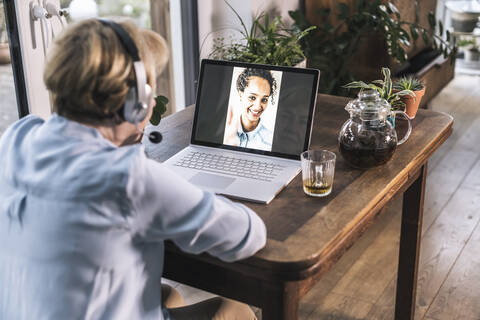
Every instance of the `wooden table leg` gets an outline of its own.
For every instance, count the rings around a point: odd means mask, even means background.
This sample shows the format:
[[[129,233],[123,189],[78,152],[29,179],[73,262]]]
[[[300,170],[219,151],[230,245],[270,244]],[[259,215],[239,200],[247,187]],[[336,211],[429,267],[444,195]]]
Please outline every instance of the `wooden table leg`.
[[[416,288],[418,263],[420,252],[420,244],[422,228],[423,210],[426,174],[426,163],[421,169],[420,175],[404,193],[403,199],[402,220],[400,242],[399,262],[398,271],[396,300],[395,311],[395,320],[413,320],[414,316],[416,299]]]
[[[262,285],[262,320],[296,320],[298,317],[298,309],[300,296],[297,283],[293,282],[281,283],[264,283]]]

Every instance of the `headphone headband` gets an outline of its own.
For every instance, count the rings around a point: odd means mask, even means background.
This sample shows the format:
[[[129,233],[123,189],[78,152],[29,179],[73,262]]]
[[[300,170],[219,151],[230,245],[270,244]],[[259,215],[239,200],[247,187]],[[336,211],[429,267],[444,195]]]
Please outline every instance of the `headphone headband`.
[[[102,24],[111,28],[116,34],[118,38],[126,50],[132,58],[134,62],[136,61],[140,61],[138,50],[133,40],[125,29],[119,24],[111,20],[103,19],[98,19]]]
[[[147,79],[145,67],[143,63],[140,59],[138,49],[133,40],[126,30],[119,24],[113,21],[104,19],[96,19],[102,24],[111,28],[115,33],[117,37],[133,61],[133,69],[136,81],[136,85],[129,90],[123,108],[122,106],[123,112],[121,114],[126,121],[132,123],[136,124],[144,120],[148,114],[150,101],[152,98],[152,88],[147,83]]]

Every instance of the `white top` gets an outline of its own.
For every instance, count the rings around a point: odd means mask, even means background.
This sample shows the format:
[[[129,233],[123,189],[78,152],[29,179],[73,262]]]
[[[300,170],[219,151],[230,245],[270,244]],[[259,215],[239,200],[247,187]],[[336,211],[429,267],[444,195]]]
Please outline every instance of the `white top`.
[[[164,240],[170,239],[183,250],[192,253],[207,252],[225,261],[232,261],[250,256],[266,244],[266,232],[264,223],[254,212],[242,205],[200,190],[171,171],[165,166],[146,157],[141,145],[117,147],[103,137],[97,130],[66,119],[55,114],[46,121],[34,116],[25,117],[14,124],[6,131],[0,141],[0,319],[159,319],[168,318],[166,311],[162,312],[160,279],[162,274],[164,253]]]
[[[239,146],[254,149],[269,151],[272,149],[273,135],[271,131],[265,127],[260,119],[255,129],[249,132],[244,132],[243,126],[240,121],[239,129],[237,131],[237,135],[239,139]]]

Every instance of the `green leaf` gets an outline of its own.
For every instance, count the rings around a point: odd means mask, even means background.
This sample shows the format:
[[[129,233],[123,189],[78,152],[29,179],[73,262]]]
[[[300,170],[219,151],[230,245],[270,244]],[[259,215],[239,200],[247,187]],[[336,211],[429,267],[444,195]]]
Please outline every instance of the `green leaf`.
[[[358,12],[364,11],[363,10],[366,4],[366,0],[357,0],[356,4],[356,8]]]
[[[386,6],[382,4],[383,5],[378,6],[378,9],[380,9],[380,11],[384,13],[389,14]]]
[[[391,94],[392,88],[391,72],[389,68],[382,67],[382,73],[384,77],[384,85],[383,87],[386,93],[389,95]]]
[[[436,19],[434,14],[431,10],[428,14],[428,21],[431,28],[434,29],[436,25]]]
[[[240,22],[243,28],[244,33],[245,31],[245,35],[247,38],[248,34],[248,31],[244,22],[240,15],[237,12],[228,2],[229,1],[224,0],[224,1],[227,5],[234,13]]]
[[[150,123],[155,126],[159,124],[161,120],[161,115],[157,112],[154,111],[152,114],[151,118],[150,119]]]
[[[409,41],[404,39],[400,39],[400,43],[406,46],[407,47],[411,46],[410,45],[410,42]]]
[[[157,125],[159,124],[161,120],[161,116],[166,112],[166,106],[168,102],[169,101],[167,97],[159,95],[159,96],[155,97],[155,105],[153,109],[152,115],[150,119],[150,123],[153,125]]]
[[[412,24],[410,27],[410,33],[413,40],[415,41],[419,38],[419,34],[417,28],[415,28]]]
[[[399,19],[400,19],[400,13],[398,9],[392,2],[388,2],[388,5],[392,13],[395,14],[396,18]]]
[[[370,89],[369,85],[362,81],[353,81],[355,82],[351,82],[343,86],[343,88],[352,89],[359,89],[357,88],[366,89]]]
[[[343,2],[339,2],[338,5],[339,14],[337,15],[342,19],[348,17],[350,9],[349,8],[347,4]]]
[[[406,89],[395,93],[396,95],[400,96],[404,96],[408,95],[411,96],[415,96],[415,93],[411,90]]]
[[[430,37],[428,33],[425,29],[422,29],[422,36],[423,40],[426,45],[430,44]]]
[[[381,87],[377,86],[376,85],[372,83],[373,84],[369,84],[368,86],[369,88],[377,91],[380,92],[381,96],[383,92],[383,89]]]

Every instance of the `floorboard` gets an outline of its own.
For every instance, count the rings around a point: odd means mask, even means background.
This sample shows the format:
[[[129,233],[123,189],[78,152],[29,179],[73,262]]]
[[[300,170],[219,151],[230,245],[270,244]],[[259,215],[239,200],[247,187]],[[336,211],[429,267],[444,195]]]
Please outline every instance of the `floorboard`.
[[[300,319],[315,319],[311,316],[326,311],[324,301],[328,301],[328,308],[335,311],[337,316],[342,314],[343,301],[348,297],[353,298],[358,298],[371,306],[377,301],[389,279],[393,279],[396,271],[396,259],[398,255],[399,241],[390,237],[400,232],[400,210],[403,198],[397,197],[366,233],[362,237],[320,281],[302,300],[299,313]],[[377,263],[382,265],[381,277],[368,271],[379,268]],[[336,298],[339,304],[335,307],[334,302]],[[363,278],[362,282],[351,280]],[[388,245],[388,250],[385,250],[384,245]]]
[[[451,270],[427,313],[427,319],[443,320],[480,319],[480,300],[478,294],[480,286],[480,220],[478,220],[476,228],[455,264]],[[480,197],[480,191],[476,191],[478,199]],[[477,203],[477,208],[480,208],[480,203]]]
[[[417,302],[416,319],[420,319],[434,299],[440,287],[457,258],[461,253],[464,247],[480,218],[480,194],[470,189],[459,188],[452,199],[449,202],[439,217],[423,237],[421,250],[417,289]]]
[[[480,100],[480,91],[477,89],[480,84],[480,77],[475,77],[463,75],[456,75],[453,81],[433,99],[429,106],[433,110],[445,112],[453,116],[455,120],[453,127],[454,131],[447,141],[443,145],[432,157],[429,162],[429,167],[433,169],[449,151],[451,148],[463,134],[463,133],[479,115],[478,108],[478,103]]]
[[[464,180],[479,156],[478,143],[480,140],[480,117],[477,117],[470,126],[457,141],[456,143],[448,148],[448,152],[433,170],[429,171],[427,177],[427,184],[424,211],[423,232],[427,231]]]
[[[475,228],[466,241],[465,245],[443,283],[434,300],[426,313],[427,319],[443,320],[470,319],[480,320],[480,296],[479,292],[480,284],[480,218],[475,211],[480,211],[480,160],[478,160],[466,179],[457,193],[464,199],[464,203],[461,208],[464,212],[466,207],[474,208],[466,218],[476,223]]]
[[[371,302],[362,300],[361,298],[355,298],[347,295],[331,293],[324,300],[320,301],[318,307],[306,318],[302,318],[300,319],[316,320],[320,319],[331,320],[348,320],[365,319],[372,306]]]
[[[442,285],[456,262],[461,256],[464,248],[480,216],[480,174],[474,167],[480,154],[477,141],[480,141],[480,96],[477,92],[476,87],[480,78],[461,76],[445,89],[432,103],[432,109],[454,114],[455,120],[455,135],[440,150],[429,170],[425,207],[425,219],[420,261],[417,294],[416,319],[422,319],[436,297],[440,289],[445,290]],[[354,289],[371,280],[358,273],[358,277],[348,276],[355,273],[355,269],[369,260],[371,248],[358,248],[354,246],[351,251],[364,251],[356,254],[357,260],[338,283],[345,283],[345,290],[338,291],[338,285],[330,290],[336,296],[339,302],[337,307],[329,305],[329,309],[336,314],[338,319],[342,319],[338,310],[342,305],[342,297],[354,296],[360,301],[371,301],[372,294],[369,289],[372,284],[367,284],[365,292]],[[384,287],[377,300],[370,309],[367,315],[357,314],[355,319],[393,319],[396,275],[388,281],[380,277],[374,282],[378,289]],[[392,249],[392,244],[384,244],[376,254],[386,257]],[[475,299],[480,302],[480,293],[476,290],[465,291],[470,292],[470,299]],[[398,236],[398,229],[385,227],[382,233],[387,232],[394,233],[393,240]],[[385,265],[381,264],[376,268],[370,268],[371,275],[382,272]],[[319,300],[317,310],[322,310],[323,301]],[[463,187],[468,181],[470,190]],[[341,258],[339,265],[345,263]],[[364,236],[370,236],[370,230]],[[318,285],[322,285],[323,278]],[[325,280],[331,275],[327,274]]]

